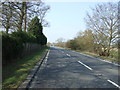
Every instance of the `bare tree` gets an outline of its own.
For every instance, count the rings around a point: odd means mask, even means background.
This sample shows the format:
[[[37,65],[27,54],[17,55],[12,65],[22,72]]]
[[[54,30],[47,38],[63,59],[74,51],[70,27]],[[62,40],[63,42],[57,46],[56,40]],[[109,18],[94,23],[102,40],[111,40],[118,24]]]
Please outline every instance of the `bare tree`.
[[[17,30],[24,31],[22,30],[26,31],[28,25],[29,19],[30,21],[33,17],[38,16],[43,26],[48,26],[48,22],[45,20],[45,16],[47,12],[50,8],[49,6],[45,5],[42,1],[38,2],[24,2],[21,1],[17,2],[3,2],[2,5],[2,14],[1,12],[2,19],[1,17],[2,23],[2,27],[3,25],[5,29],[6,27],[6,32],[7,34],[10,28],[14,30],[14,31]]]
[[[119,50],[120,48],[120,0],[118,3],[118,45],[117,43]],[[120,53],[120,52],[119,51],[119,53]]]
[[[56,44],[54,45],[61,47],[65,47],[65,39],[63,38],[59,38],[56,40]]]
[[[12,2],[12,5],[15,10],[13,12],[17,15],[13,16],[13,19],[15,23],[18,30],[22,31],[23,27],[24,19],[25,21],[25,25],[26,23],[26,16],[25,18],[26,10],[26,2]],[[26,29],[26,26],[25,27]]]
[[[50,8],[51,7],[42,2],[33,2],[34,5],[32,5],[34,6],[28,9],[29,11],[27,12],[30,12],[29,15],[34,17],[37,16],[38,16],[40,20],[40,24],[41,23],[43,27],[45,27],[49,26],[49,24],[45,19],[45,17]]]
[[[12,26],[13,25],[12,18],[13,14],[12,10],[13,10],[11,2],[2,2],[1,4],[2,8],[1,12],[1,16],[0,21],[1,19],[1,26],[5,28],[6,30],[7,35],[8,34],[9,30]]]
[[[24,30],[25,32],[28,24],[28,22],[29,20],[36,16],[38,16],[42,25],[44,26],[48,26],[48,22],[45,20],[45,16],[47,12],[50,8],[49,6],[45,5],[45,2],[44,4],[41,0],[40,2],[24,2],[20,3],[20,1],[18,4],[18,2],[15,4],[13,5],[17,6],[20,12],[18,13],[19,19],[20,19],[18,24],[19,28],[20,29],[24,28]],[[24,27],[21,26],[24,24]]]
[[[87,13],[87,16],[86,20],[85,18],[88,29],[93,30],[95,34],[94,37],[94,42],[100,46],[97,48],[101,49],[104,49],[102,53],[103,53],[103,55],[109,56],[110,52],[110,51],[112,44],[116,42],[118,28],[118,16],[117,18],[118,12],[118,4],[116,3],[104,3],[96,5],[96,7],[92,9],[92,14]]]

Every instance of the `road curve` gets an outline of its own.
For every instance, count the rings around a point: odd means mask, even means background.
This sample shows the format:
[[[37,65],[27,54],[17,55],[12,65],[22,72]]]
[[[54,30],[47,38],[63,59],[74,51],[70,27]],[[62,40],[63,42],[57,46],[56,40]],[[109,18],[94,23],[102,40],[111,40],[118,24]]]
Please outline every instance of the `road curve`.
[[[51,47],[42,65],[38,71],[35,77],[31,83],[29,88],[120,88],[120,86],[118,82],[118,78],[120,77],[120,74],[118,74],[118,70],[119,66],[99,60],[98,58],[90,57],[76,52],[59,48]]]

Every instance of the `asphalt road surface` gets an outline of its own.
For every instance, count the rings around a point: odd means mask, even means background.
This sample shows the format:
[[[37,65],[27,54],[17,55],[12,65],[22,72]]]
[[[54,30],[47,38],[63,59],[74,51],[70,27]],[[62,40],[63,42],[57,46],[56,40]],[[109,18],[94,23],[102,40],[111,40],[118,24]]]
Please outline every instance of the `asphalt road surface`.
[[[119,66],[116,65],[108,62],[103,61],[100,59],[89,56],[76,52],[55,47],[51,47],[42,65],[38,71],[35,77],[31,83],[29,88],[120,88],[118,81],[119,76],[118,71]]]

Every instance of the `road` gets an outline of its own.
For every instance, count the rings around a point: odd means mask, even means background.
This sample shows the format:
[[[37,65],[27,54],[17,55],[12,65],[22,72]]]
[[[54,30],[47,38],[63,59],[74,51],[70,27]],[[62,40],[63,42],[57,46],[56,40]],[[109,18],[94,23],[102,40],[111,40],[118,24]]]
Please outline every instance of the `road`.
[[[119,66],[116,65],[111,63],[106,62],[94,57],[89,56],[72,51],[59,48],[51,47],[42,65],[38,71],[35,77],[32,81],[29,88],[120,88],[118,81],[119,76],[118,71]]]

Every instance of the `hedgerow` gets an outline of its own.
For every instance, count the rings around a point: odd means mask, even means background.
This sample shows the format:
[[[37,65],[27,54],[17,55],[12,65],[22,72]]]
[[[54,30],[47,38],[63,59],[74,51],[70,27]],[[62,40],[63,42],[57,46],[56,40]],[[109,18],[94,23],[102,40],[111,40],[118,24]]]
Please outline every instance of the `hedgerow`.
[[[35,44],[40,44],[41,46],[46,44],[47,43],[47,39],[45,35],[44,35],[42,31],[43,29],[42,24],[41,26],[41,22],[40,24],[39,21],[38,17],[36,17],[32,19],[29,25],[28,30],[27,32],[20,30],[15,31],[10,33],[5,33],[4,31],[0,32],[3,34],[0,34],[2,37],[2,56],[3,64],[4,64],[8,63],[21,56],[21,54],[24,48],[24,45],[26,45],[26,43]]]

